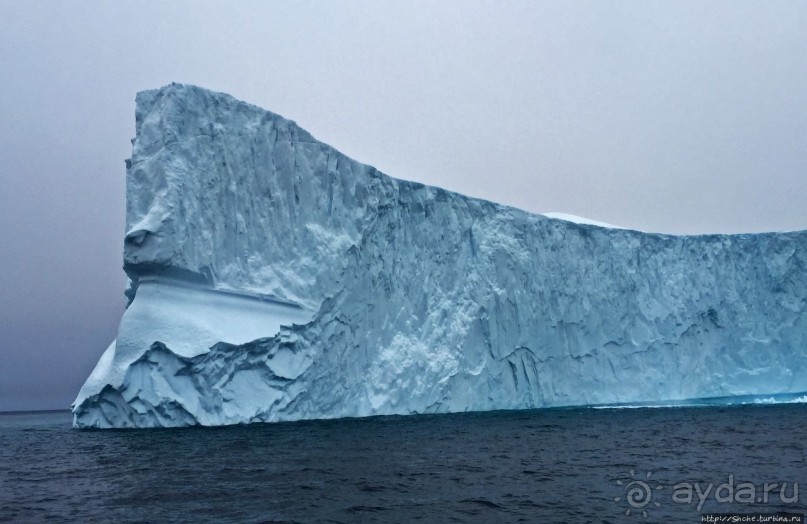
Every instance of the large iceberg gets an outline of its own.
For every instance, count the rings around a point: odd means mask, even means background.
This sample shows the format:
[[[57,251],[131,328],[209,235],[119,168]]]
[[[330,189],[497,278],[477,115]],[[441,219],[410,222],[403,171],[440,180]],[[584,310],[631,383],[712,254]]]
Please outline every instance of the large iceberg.
[[[137,95],[136,136],[131,159],[127,161],[127,230],[124,243],[124,268],[129,277],[128,304],[115,341],[106,350],[73,404],[76,427],[135,427],[207,425],[358,416],[628,403],[677,402],[703,398],[790,395],[807,392],[807,232],[682,236],[647,233],[572,220],[566,215],[551,218],[384,175],[320,142],[291,121],[231,97],[192,86],[174,84]]]

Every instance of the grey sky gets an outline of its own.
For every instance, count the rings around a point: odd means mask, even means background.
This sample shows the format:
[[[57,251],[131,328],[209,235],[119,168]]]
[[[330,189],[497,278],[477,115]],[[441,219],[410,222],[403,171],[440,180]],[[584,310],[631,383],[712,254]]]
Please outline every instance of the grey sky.
[[[134,93],[178,80],[225,92],[295,120],[319,139],[390,175],[436,185],[537,212],[562,211],[634,228],[673,233],[728,232],[807,229],[807,2],[419,2],[171,3],[0,2],[0,366],[0,410],[66,407],[114,335],[124,306],[121,255],[124,226],[124,163],[134,131]]]

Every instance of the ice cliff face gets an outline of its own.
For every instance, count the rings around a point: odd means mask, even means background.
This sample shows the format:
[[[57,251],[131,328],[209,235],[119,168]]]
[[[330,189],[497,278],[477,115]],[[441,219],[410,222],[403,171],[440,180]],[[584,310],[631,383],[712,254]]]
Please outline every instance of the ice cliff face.
[[[103,356],[73,405],[76,427],[126,427],[208,425],[315,418],[661,401],[746,395],[772,395],[807,391],[807,232],[736,235],[672,236],[601,227],[545,217],[384,175],[319,142],[291,121],[224,95],[190,86],[174,85],[138,94],[134,150],[127,164],[127,230],[124,247],[124,267],[131,280],[128,305],[117,338]]]

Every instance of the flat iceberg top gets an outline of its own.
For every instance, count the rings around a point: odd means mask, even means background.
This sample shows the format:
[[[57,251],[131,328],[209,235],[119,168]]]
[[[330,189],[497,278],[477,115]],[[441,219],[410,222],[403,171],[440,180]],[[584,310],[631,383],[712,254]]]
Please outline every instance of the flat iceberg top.
[[[221,93],[175,84],[137,95],[137,133],[127,171],[127,230],[124,243],[124,267],[131,280],[130,301],[119,331],[77,399],[74,411],[76,426],[121,427],[208,425],[334,417],[580,405],[646,404],[709,398],[802,396],[807,387],[807,232],[684,236],[645,233],[560,214],[544,216],[385,175],[319,142],[291,121]]]

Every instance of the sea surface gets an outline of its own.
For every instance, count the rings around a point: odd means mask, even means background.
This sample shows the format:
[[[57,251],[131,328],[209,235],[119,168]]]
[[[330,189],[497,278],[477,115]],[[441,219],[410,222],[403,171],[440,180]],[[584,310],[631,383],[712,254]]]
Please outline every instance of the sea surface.
[[[555,523],[650,522],[697,523],[705,512],[773,513],[780,511],[802,514],[807,510],[807,405],[801,404],[755,406],[615,409],[558,409],[313,421],[226,427],[159,430],[73,430],[69,412],[0,414],[0,521],[17,522],[521,522]],[[688,485],[693,500],[685,500]]]

